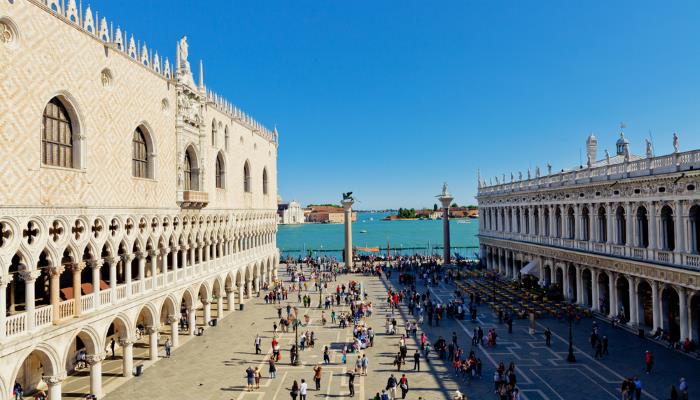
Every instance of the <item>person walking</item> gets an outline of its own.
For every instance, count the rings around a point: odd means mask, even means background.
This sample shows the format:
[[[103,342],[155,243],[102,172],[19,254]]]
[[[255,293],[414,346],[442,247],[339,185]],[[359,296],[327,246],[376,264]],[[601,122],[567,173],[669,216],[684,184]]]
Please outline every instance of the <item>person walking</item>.
[[[252,391],[255,379],[255,372],[252,367],[248,367],[245,372],[246,372],[247,385],[246,388],[247,391]]]
[[[391,399],[394,400],[396,399],[396,389],[398,385],[398,383],[396,379],[393,374],[391,374],[387,382],[386,389]]]
[[[544,332],[545,339],[546,343],[546,346],[551,347],[551,339],[552,335],[551,330],[547,327]]]
[[[594,358],[597,359],[602,359],[603,355],[603,345],[602,341],[597,341],[595,349],[596,349],[595,352]]]
[[[362,376],[363,375],[367,376],[367,372],[369,363],[368,356],[367,358],[366,354],[363,354],[361,361]]]
[[[414,360],[414,365],[413,370],[418,371],[420,371],[420,353],[416,348],[416,350],[413,356]]]
[[[355,372],[351,370],[347,372],[348,378],[348,382],[349,396],[353,398],[355,394],[354,387]]]
[[[171,354],[172,343],[170,339],[171,338],[168,338],[165,343],[164,345],[167,359],[168,358],[170,358]]]
[[[291,387],[290,394],[292,400],[296,400],[298,395],[299,395],[299,385],[297,381],[295,379]]]
[[[681,377],[680,380],[678,388],[679,398],[679,400],[687,400],[689,399],[688,390],[688,385],[684,377]]]
[[[256,333],[256,337],[254,341],[255,349],[255,353],[256,355],[261,353],[261,338],[258,333],[257,335]]]
[[[256,366],[254,370],[255,378],[254,376],[255,384],[255,388],[256,390],[260,388],[261,373],[259,367]]]
[[[645,366],[646,374],[650,374],[652,370],[653,364],[653,355],[648,349],[645,353]]]
[[[314,379],[317,392],[318,391],[320,390],[321,386],[321,382],[322,368],[320,364],[318,364],[313,368],[314,374]]]
[[[300,396],[300,400],[307,400],[307,394],[308,386],[305,380],[306,379],[301,379],[300,392],[299,390]]]
[[[112,354],[112,358],[115,358],[115,349],[116,343],[114,338],[112,338],[110,342],[110,347]]]
[[[641,398],[642,388],[642,383],[640,379],[636,376],[635,376],[633,380],[634,388],[635,399],[638,400],[642,399]]]
[[[609,355],[608,348],[608,340],[607,336],[603,335],[602,340],[602,355]]]
[[[408,380],[405,374],[402,374],[402,376],[399,382],[399,386],[401,390],[402,395],[402,399],[405,399],[408,392],[409,391]]]
[[[330,364],[329,349],[327,345],[324,347],[323,358],[325,365]]]

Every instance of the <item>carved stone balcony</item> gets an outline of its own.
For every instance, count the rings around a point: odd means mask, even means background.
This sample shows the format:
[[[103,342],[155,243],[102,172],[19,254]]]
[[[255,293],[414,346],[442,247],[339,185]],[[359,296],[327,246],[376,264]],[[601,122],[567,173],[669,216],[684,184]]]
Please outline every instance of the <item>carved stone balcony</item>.
[[[207,192],[195,191],[190,190],[182,191],[182,200],[179,205],[183,208],[192,209],[200,209],[206,206],[209,201]]]

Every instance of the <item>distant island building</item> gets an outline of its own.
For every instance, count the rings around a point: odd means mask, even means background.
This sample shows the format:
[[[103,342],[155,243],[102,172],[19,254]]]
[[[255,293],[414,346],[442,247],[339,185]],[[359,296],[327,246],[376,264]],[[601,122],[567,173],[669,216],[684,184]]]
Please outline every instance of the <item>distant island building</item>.
[[[279,224],[301,224],[305,222],[305,215],[304,211],[298,202],[292,201],[288,203],[279,203],[278,208]]]
[[[344,212],[342,207],[334,205],[309,205],[308,207],[306,221],[312,223],[337,223],[339,224],[344,222]],[[354,223],[357,219],[357,212],[353,211],[352,214],[352,220]]]

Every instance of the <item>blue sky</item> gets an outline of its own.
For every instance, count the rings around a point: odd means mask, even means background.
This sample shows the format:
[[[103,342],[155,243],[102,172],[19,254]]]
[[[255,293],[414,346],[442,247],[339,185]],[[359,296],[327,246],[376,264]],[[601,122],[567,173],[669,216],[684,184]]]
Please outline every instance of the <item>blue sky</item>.
[[[651,130],[657,155],[672,151],[671,133],[678,131],[682,150],[700,149],[700,3],[688,1],[657,2],[635,1],[403,1],[356,0],[350,1],[297,0],[202,1],[97,1],[92,3],[93,9],[174,60],[176,39],[188,35],[191,65],[204,58],[206,84],[271,128],[276,124],[280,133],[278,168],[279,193],[287,200],[296,199],[302,202],[336,202],[343,191],[355,191],[359,208],[430,206],[445,180],[460,204],[474,203],[477,167],[489,177],[552,163],[554,170],[577,165],[589,131],[597,134],[600,150],[614,147],[622,120],[634,153],[644,154],[644,140]]]

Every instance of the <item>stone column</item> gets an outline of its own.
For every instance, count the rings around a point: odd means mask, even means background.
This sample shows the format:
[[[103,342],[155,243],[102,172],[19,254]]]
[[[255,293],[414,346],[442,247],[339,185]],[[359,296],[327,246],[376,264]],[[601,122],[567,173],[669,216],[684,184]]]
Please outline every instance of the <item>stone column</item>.
[[[253,295],[252,288],[252,280],[248,280],[247,282],[246,280],[246,291],[248,298],[252,298],[252,293]]]
[[[571,302],[572,301],[572,297],[573,291],[570,286],[569,271],[569,266],[568,264],[564,264],[562,269],[563,271],[562,277],[563,283],[562,281],[562,286],[564,293],[564,297],[567,301]]]
[[[147,327],[146,331],[149,336],[149,353],[150,359],[153,363],[158,360],[158,327]]]
[[[204,244],[203,243],[199,243],[199,246],[197,246],[197,250],[198,254],[199,264],[202,264],[204,260],[203,255],[203,248]]]
[[[579,304],[583,304],[584,302],[582,276],[581,266],[579,265],[575,265],[575,269],[576,291],[576,303]]]
[[[254,284],[255,292],[259,293],[261,289],[260,286],[260,280],[259,276],[256,276],[254,279]]]
[[[211,241],[205,240],[203,245],[204,251],[203,250],[204,257],[203,261],[209,261],[211,257],[210,258]]]
[[[660,302],[659,292],[658,281],[651,281],[652,297],[653,326],[653,330],[655,331],[661,327]]]
[[[85,264],[82,260],[81,262],[74,263],[70,266],[72,274],[73,291],[74,307],[74,317],[80,317],[81,313],[81,298],[82,294],[81,281],[81,271],[85,268]]]
[[[683,204],[681,200],[675,200],[675,212],[674,210],[675,223],[674,230],[675,228],[675,247],[674,252],[677,254],[682,254],[686,252],[685,228],[685,219],[683,209]]]
[[[193,268],[194,268],[195,262],[195,251],[196,247],[195,245],[188,247],[190,254],[190,267]]]
[[[197,308],[193,306],[189,310],[188,316],[189,320],[190,335],[194,336],[194,335],[196,331],[196,314]]]
[[[171,333],[171,337],[172,347],[177,347],[179,344],[179,330],[178,332],[179,327],[178,324],[179,320],[177,316],[175,315],[168,315],[167,321],[170,325]]]
[[[224,309],[223,302],[223,296],[221,296],[220,293],[217,297],[217,318],[220,319],[222,318]]]
[[[684,287],[677,287],[678,296],[679,300],[679,308],[680,330],[680,341],[683,342],[688,336],[688,308],[686,291]]]
[[[125,278],[126,290],[126,294],[127,298],[131,297],[131,287],[132,279],[131,268],[131,264],[136,255],[132,254],[126,254],[122,258],[124,265]]]
[[[135,342],[135,340],[130,338],[120,338],[119,342],[122,347],[123,355],[123,376],[129,378],[133,375],[133,345]]]
[[[614,231],[615,219],[614,213],[611,204],[605,204],[606,212],[606,219],[607,219],[606,223],[607,233],[607,244],[611,244],[615,243],[615,235]]]
[[[25,283],[25,299],[26,304],[25,308],[26,316],[26,331],[30,332],[34,329],[35,323],[35,280],[41,275],[40,271],[32,270],[25,270],[20,273]]]
[[[104,260],[109,263],[109,273],[110,295],[112,304],[116,303],[116,295],[117,275],[117,271],[116,269],[119,258],[117,257],[109,257]]]
[[[99,258],[90,262],[90,266],[92,269],[92,283],[94,298],[94,303],[96,308],[100,306],[100,293],[101,287],[100,289],[101,277],[101,268],[104,263],[103,259]]]
[[[351,268],[354,264],[353,258],[352,237],[352,205],[354,204],[354,200],[351,198],[346,199],[342,199],[341,203],[344,209],[344,239],[345,263],[347,267]]]
[[[150,250],[148,254],[149,254],[150,260],[151,266],[150,264],[151,270],[152,288],[155,290],[157,287],[157,276],[158,274],[157,269],[157,265],[158,251],[156,250]]]
[[[238,286],[239,294],[239,300],[240,304],[244,304],[245,303],[244,298],[244,288],[243,284],[241,284]]]
[[[47,385],[48,389],[47,391],[48,399],[53,400],[60,400],[62,395],[62,383],[66,378],[65,372],[52,376],[43,376],[42,379]]]
[[[638,298],[636,288],[637,278],[633,276],[628,276],[629,298],[629,311],[628,309],[629,317],[629,326],[637,326],[639,317],[638,315],[637,306]]]
[[[171,249],[167,247],[165,247],[161,249],[161,260],[162,264],[161,269],[162,273],[164,276],[164,285],[167,286],[168,282],[168,254],[170,253]]]
[[[87,355],[86,359],[87,363],[90,367],[90,393],[96,396],[97,400],[102,398],[102,362],[106,356],[103,354],[93,354],[91,355]]]
[[[626,203],[625,205],[626,221],[625,219],[626,225],[626,247],[633,247],[637,246],[637,232],[633,228],[633,221],[636,220],[636,215],[633,215],[632,210],[632,203]]]
[[[616,274],[611,272],[608,274],[609,278],[609,301],[610,307],[608,315],[611,319],[612,318],[617,315],[618,311],[617,306],[617,301],[616,278]]]
[[[234,288],[230,288],[226,290],[227,298],[228,310],[230,311],[234,311],[235,309],[235,291],[232,289]]]
[[[3,276],[0,276],[0,341],[4,338],[6,334],[6,320],[7,312],[6,295],[7,297],[6,291],[7,287],[10,283],[12,279],[12,275],[7,275]]]
[[[594,311],[600,311],[599,285],[598,283],[599,271],[596,269],[591,269],[591,282],[592,288],[591,293],[592,297],[591,301],[592,307]]]
[[[138,261],[138,271],[139,289],[140,293],[145,293],[145,275],[146,257],[146,253],[141,251],[137,253]]]
[[[52,306],[53,316],[53,323],[57,324],[60,320],[60,276],[64,271],[65,267],[60,264],[49,269],[50,279],[50,301]]]
[[[204,326],[208,326],[211,320],[211,300],[209,299],[204,299],[202,302],[203,306],[203,310]]]
[[[656,204],[652,201],[647,204],[649,212],[649,249],[654,250],[661,249],[663,248],[661,238],[659,234],[659,229],[658,218],[656,212]]]
[[[187,268],[187,256],[188,246],[184,245],[179,247],[182,250],[180,254],[181,256],[180,264],[182,268]]]
[[[449,193],[446,182],[443,186],[442,193],[437,197],[440,202],[442,207],[443,214],[442,218],[443,222],[443,264],[447,265],[451,264],[451,248],[450,237],[449,214],[449,209],[451,205],[454,197]]]

